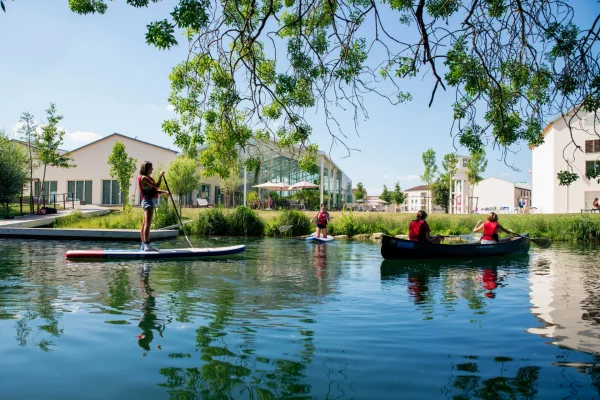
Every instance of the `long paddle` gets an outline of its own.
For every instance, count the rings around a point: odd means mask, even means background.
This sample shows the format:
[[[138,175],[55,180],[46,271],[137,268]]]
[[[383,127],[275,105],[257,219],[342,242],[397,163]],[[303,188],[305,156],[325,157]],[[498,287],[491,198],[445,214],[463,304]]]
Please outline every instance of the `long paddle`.
[[[171,192],[165,175],[163,175],[163,178],[171,199],[177,216],[180,223],[180,226],[183,231],[185,237],[191,249],[195,248],[194,247],[191,243],[185,231],[185,228],[178,211],[177,212],[177,207],[176,203],[175,203]]]
[[[521,237],[529,239],[532,242],[538,246],[542,248],[546,248],[550,247],[551,243],[551,239],[539,238],[530,238],[527,236],[515,233],[515,235]]]

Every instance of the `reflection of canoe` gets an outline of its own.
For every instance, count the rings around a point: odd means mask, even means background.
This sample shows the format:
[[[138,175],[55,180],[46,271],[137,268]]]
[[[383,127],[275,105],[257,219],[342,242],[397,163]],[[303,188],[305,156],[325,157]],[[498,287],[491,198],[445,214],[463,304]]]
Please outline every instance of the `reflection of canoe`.
[[[71,250],[66,252],[65,256],[69,259],[155,259],[178,258],[198,258],[231,255],[245,251],[246,245],[237,245],[235,246],[212,248],[202,248],[170,249],[155,251],[127,250]]]
[[[454,258],[468,258],[498,256],[527,253],[530,246],[530,242],[529,238],[519,237],[513,237],[506,241],[494,244],[482,244],[478,243],[458,244],[435,244],[409,241],[389,236],[383,236],[381,243],[381,253],[384,259],[432,259],[439,258],[443,259]]]

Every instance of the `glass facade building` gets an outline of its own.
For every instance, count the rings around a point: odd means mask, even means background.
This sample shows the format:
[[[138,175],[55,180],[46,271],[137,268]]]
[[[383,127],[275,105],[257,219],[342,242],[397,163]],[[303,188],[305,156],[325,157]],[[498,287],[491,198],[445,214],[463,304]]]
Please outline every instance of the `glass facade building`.
[[[261,161],[258,171],[246,171],[246,192],[255,190],[252,186],[269,182],[274,183],[284,182],[290,186],[303,181],[307,181],[319,185],[322,200],[326,199],[329,207],[340,207],[344,203],[352,203],[352,180],[323,152],[319,152],[317,159],[318,172],[314,174],[304,171],[299,167],[298,159],[302,154],[302,150],[280,148],[276,143],[264,141],[256,141],[244,152],[244,156],[257,158]],[[284,196],[290,195],[289,191],[281,191]],[[243,183],[239,191],[244,191]],[[242,183],[244,178],[244,171],[242,171]]]

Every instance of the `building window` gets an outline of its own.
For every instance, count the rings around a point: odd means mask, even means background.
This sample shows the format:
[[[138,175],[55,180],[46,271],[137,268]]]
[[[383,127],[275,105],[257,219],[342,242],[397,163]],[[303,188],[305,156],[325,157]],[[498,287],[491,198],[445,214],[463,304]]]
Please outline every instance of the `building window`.
[[[43,196],[44,194],[44,201],[51,203],[55,201],[55,195],[57,191],[57,181],[45,181]],[[41,182],[36,181],[34,185],[34,196],[36,197],[40,196],[40,190]]]
[[[217,204],[222,204],[223,202],[221,198],[221,190],[220,186],[215,186],[215,199],[214,203]]]
[[[586,161],[586,173],[590,172],[594,172],[594,168],[596,173],[600,173],[600,161]]]
[[[115,205],[122,204],[122,195],[120,189],[116,180],[102,180],[102,204],[109,205]]]
[[[88,204],[92,204],[92,181],[90,180],[88,181],[68,181],[67,184],[68,192],[68,196],[69,200],[73,200],[73,198],[78,201],[83,201]]]
[[[586,140],[585,143],[585,153],[600,153],[600,140]]]
[[[466,168],[467,166],[467,158],[463,158],[463,168]]]

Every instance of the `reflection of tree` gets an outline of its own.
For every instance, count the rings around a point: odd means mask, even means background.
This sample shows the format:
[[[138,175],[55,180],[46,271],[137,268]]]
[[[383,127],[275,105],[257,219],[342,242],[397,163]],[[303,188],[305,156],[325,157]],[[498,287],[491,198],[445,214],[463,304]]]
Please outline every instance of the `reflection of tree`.
[[[514,399],[519,398],[530,399],[534,398],[537,393],[535,386],[537,383],[539,372],[541,368],[536,366],[526,366],[518,368],[514,377],[499,376],[483,379],[479,376],[466,374],[472,374],[479,373],[479,368],[477,364],[478,357],[472,356],[466,356],[466,361],[456,364],[456,370],[460,375],[452,376],[450,380],[451,388],[446,388],[445,392],[453,392],[455,388],[461,393],[447,393],[447,397],[455,399],[466,399],[470,398],[491,399]],[[504,364],[514,360],[504,357],[496,357],[494,361],[501,364],[500,371],[506,370]]]
[[[233,284],[222,280],[213,289],[210,303],[215,305],[213,312],[213,319],[207,324],[199,327],[196,331],[196,345],[203,363],[200,367],[186,368],[166,367],[159,371],[167,380],[159,385],[168,389],[173,399],[197,396],[204,398],[229,398],[235,389],[241,392],[248,391],[251,398],[272,399],[307,394],[311,391],[310,385],[304,383],[306,366],[311,362],[315,349],[313,339],[314,331],[306,329],[299,329],[300,339],[303,348],[298,355],[298,359],[272,359],[256,356],[256,330],[249,327],[239,326],[234,317],[235,313],[237,290]],[[170,354],[172,358],[187,357],[186,355]],[[303,322],[310,323],[315,322],[307,318]],[[234,343],[236,348],[230,348]]]
[[[38,323],[37,330],[43,333],[47,333],[52,337],[60,337],[63,333],[63,328],[59,326],[59,319],[62,315],[62,311],[57,310],[53,303],[58,296],[59,292],[56,288],[50,287],[42,286],[34,299],[30,300],[33,308],[22,312],[15,325],[16,339],[18,344],[22,346],[26,346],[31,343],[46,352],[51,350],[51,347],[55,346],[54,342],[48,339],[42,339],[38,341],[30,340],[30,337],[34,334],[34,329],[31,325]]]

